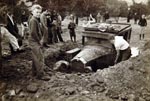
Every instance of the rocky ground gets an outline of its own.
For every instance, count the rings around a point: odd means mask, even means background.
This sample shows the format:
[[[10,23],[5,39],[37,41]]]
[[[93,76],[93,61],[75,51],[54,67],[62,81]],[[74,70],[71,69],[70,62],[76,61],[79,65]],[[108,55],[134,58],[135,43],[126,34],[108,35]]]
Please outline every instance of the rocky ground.
[[[27,49],[25,52],[17,54],[9,58],[3,60],[3,77],[0,78],[0,96],[2,101],[150,101],[150,62],[149,64],[150,56],[150,36],[149,31],[150,33],[149,27],[150,21],[148,21],[148,26],[146,30],[146,40],[139,40],[138,34],[139,32],[139,26],[134,24],[131,20],[132,27],[131,46],[134,47],[138,47],[140,50],[140,55],[138,56],[122,62],[116,65],[102,70],[99,70],[95,73],[91,72],[89,73],[65,72],[51,71],[51,79],[48,81],[44,81],[38,80],[32,77],[31,68],[32,63],[30,49]],[[49,48],[45,50],[46,61],[46,65],[53,68],[55,62],[59,60],[66,59],[64,55],[65,51],[76,47],[80,47],[81,41],[81,35],[82,27],[78,25],[77,30],[77,37],[78,41],[77,43],[73,43],[69,41],[68,33],[64,29],[63,38],[67,41],[64,43],[60,43],[53,45]],[[121,20],[121,22],[125,22],[125,20]]]

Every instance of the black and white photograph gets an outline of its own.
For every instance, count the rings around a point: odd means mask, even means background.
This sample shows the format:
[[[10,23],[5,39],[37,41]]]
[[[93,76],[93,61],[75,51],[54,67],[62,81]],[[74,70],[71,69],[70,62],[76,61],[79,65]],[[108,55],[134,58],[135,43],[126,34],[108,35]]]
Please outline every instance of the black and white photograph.
[[[0,101],[150,101],[150,25],[150,0],[0,0]]]

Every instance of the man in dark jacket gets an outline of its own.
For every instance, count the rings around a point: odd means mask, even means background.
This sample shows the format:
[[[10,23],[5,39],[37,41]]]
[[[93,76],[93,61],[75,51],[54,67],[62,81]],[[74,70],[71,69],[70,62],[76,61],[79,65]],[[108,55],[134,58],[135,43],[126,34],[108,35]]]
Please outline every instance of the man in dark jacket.
[[[106,22],[110,17],[109,12],[107,10],[106,13],[104,15],[104,21]]]
[[[37,5],[33,5],[32,8],[32,13],[33,15],[29,22],[29,28],[30,32],[29,43],[31,49],[32,55],[32,62],[33,60],[32,68],[32,72],[34,76],[36,76],[37,79],[45,80],[49,80],[49,77],[44,70],[45,68],[44,59],[44,55],[42,49],[43,44],[44,40],[43,42],[43,37],[40,25],[40,17],[42,9],[42,7],[40,5],[36,4]]]
[[[9,11],[7,14],[7,26],[6,27],[9,32],[14,36],[17,38],[19,46],[22,46],[22,38],[20,34],[19,36],[17,24],[15,22],[13,18],[13,14],[12,11]],[[10,48],[12,53],[14,53],[14,51],[12,46],[10,43]]]

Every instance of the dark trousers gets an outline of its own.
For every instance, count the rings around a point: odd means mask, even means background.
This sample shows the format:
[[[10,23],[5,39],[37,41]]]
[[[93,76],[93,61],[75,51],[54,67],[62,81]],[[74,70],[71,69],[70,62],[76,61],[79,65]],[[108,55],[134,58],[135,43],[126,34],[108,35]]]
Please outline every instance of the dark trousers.
[[[58,43],[57,32],[57,28],[54,26],[52,26],[51,30],[52,32],[52,37],[53,35],[52,40],[53,43]]]
[[[130,58],[131,54],[131,48],[129,46],[128,48],[124,50],[120,50],[120,55],[117,61],[117,63],[122,62],[120,61],[124,61]]]
[[[48,44],[52,44],[53,43],[53,39],[52,41],[53,37],[52,31],[51,27],[48,27]]]
[[[127,22],[129,23],[130,22],[130,18],[128,16],[127,18]]]
[[[57,35],[60,42],[63,42],[63,39],[61,35],[61,28],[58,27],[57,30]]]
[[[75,30],[74,29],[70,29],[70,31],[69,32],[71,41],[73,41],[72,37],[73,39],[74,37],[74,42],[76,42],[76,37]]]
[[[44,26],[42,31],[43,35],[43,44],[47,44],[48,42],[48,28],[47,30]]]

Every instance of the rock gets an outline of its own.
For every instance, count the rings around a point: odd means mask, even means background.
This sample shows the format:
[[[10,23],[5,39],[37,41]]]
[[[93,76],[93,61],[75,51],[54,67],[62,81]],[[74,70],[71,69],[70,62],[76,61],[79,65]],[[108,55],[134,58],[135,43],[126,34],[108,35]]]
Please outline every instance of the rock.
[[[88,88],[91,88],[95,91],[100,92],[104,92],[105,90],[105,89],[104,85],[94,82],[87,85]]]
[[[139,97],[139,101],[147,101],[143,99],[144,98]]]
[[[76,88],[72,87],[68,87],[70,88],[65,89],[65,93],[68,95],[71,95],[75,94],[76,90]]]
[[[80,93],[84,95],[91,93],[89,91],[85,90]]]
[[[31,83],[33,84],[29,84],[27,87],[27,91],[30,93],[36,93],[38,89],[39,89],[37,84],[35,83]]]
[[[148,94],[144,96],[144,98],[146,101],[150,101],[150,95]]]
[[[142,91],[142,96],[146,101],[150,101],[150,91],[147,89],[143,88]]]
[[[9,96],[15,96],[16,95],[15,90],[10,90],[8,93]]]
[[[100,77],[97,77],[96,80],[96,82],[101,83],[99,84],[104,83],[104,78]]]
[[[117,92],[110,90],[109,89],[106,93],[106,97],[107,96],[113,99],[119,99],[119,94],[118,96]]]
[[[122,101],[128,101],[128,97],[125,95],[121,95],[120,98]]]
[[[73,79],[68,81],[71,83],[75,83],[75,80]]]
[[[79,90],[77,91],[82,91],[84,89],[81,87],[76,88]]]
[[[128,101],[134,101],[136,98],[137,97],[133,94],[131,94],[127,97],[129,98]]]
[[[21,88],[17,88],[15,91],[16,94],[18,94],[23,90]]]

